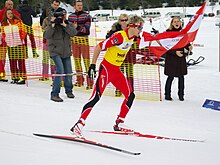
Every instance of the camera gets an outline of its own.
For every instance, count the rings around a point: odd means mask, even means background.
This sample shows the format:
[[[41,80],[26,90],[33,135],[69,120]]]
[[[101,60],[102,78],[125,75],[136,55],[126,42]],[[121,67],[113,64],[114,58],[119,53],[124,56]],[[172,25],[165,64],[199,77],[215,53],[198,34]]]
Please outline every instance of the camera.
[[[59,24],[63,23],[63,19],[58,17],[58,19],[57,17],[54,21],[55,24]]]
[[[63,23],[64,15],[66,14],[66,10],[62,8],[59,8],[50,14],[54,17],[56,17],[56,19],[54,21],[55,24],[59,24]]]
[[[51,14],[55,17],[63,17],[65,13],[64,11],[56,11]]]
[[[59,7],[57,10],[52,11],[51,15],[55,17],[62,17],[66,14],[66,10],[62,8]]]

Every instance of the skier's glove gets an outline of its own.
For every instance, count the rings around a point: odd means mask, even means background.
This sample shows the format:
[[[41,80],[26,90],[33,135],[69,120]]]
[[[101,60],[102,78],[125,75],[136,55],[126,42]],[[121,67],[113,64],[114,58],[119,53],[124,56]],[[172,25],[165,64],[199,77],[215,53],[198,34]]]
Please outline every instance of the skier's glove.
[[[159,33],[159,31],[153,28],[152,28],[151,32],[154,36],[155,35]]]
[[[91,80],[95,80],[94,79],[96,76],[96,65],[95,64],[91,64],[88,71],[88,75]]]

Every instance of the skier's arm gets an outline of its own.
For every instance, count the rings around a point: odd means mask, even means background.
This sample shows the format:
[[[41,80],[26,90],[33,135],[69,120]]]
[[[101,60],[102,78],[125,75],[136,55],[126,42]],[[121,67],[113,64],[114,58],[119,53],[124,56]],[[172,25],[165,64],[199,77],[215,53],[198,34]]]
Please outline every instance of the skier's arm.
[[[120,34],[122,33],[114,33],[112,36],[107,39],[99,43],[99,44],[101,48],[101,50],[106,50],[106,49],[116,45],[119,45],[123,43],[123,39],[124,40],[122,35]]]
[[[92,64],[96,64],[97,59],[99,55],[102,50],[106,50],[106,49],[116,45],[121,45],[119,44],[123,43],[123,38],[121,34],[119,33],[115,33],[117,34],[114,34],[109,38],[99,43],[95,48],[92,61]]]
[[[96,45],[93,56],[92,60],[92,64],[96,64],[98,57],[101,51],[101,48],[99,44],[97,45]]]

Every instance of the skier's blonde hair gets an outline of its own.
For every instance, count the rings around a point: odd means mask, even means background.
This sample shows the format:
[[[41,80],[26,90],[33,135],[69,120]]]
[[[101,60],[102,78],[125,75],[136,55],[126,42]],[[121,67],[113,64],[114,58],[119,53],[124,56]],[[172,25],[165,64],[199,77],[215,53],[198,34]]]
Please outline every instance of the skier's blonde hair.
[[[140,24],[141,22],[144,23],[144,21],[142,17],[135,15],[133,17],[132,15],[129,19],[128,25],[129,24]]]

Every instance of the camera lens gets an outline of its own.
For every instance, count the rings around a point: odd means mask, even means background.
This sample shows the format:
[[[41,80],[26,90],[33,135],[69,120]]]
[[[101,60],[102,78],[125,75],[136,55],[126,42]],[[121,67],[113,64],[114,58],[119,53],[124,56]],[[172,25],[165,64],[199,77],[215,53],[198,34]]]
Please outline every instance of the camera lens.
[[[61,18],[56,18],[54,21],[55,24],[59,24],[63,23],[63,19]]]
[[[53,16],[56,17],[64,16],[64,12],[62,11],[58,11],[60,12],[55,12],[54,11]]]

